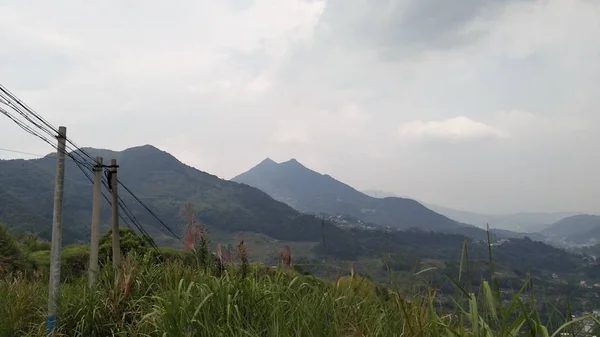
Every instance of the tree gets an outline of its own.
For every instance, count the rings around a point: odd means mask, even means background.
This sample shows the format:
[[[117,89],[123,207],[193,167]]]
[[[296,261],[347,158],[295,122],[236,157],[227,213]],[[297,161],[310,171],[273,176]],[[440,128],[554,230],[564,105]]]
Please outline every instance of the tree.
[[[33,269],[33,265],[32,263],[23,251],[14,238],[6,229],[4,225],[0,224],[0,275],[10,274],[19,271],[29,271]]]
[[[126,256],[129,252],[134,252],[141,255],[146,254],[150,249],[147,239],[143,236],[137,235],[131,228],[123,228],[119,228],[120,238],[120,243],[121,255]],[[100,261],[103,261],[107,258],[112,258],[112,229],[109,229],[100,239],[99,245]]]

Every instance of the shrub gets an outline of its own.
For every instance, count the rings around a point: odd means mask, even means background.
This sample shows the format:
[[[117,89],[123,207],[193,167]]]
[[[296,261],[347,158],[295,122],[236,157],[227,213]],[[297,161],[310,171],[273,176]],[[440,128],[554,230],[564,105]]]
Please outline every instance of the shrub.
[[[150,248],[146,238],[143,236],[137,235],[132,229],[120,227],[119,232],[120,251],[122,256],[126,256],[131,252],[142,255],[146,253]],[[105,234],[101,236],[99,243],[99,262],[105,261],[108,259],[112,260],[112,229],[109,229]]]
[[[22,272],[29,273],[33,271],[34,267],[32,262],[19,245],[12,235],[8,232],[4,226],[0,224],[0,276],[12,274],[18,272]]]
[[[89,260],[89,246],[76,244],[63,247],[61,254],[61,281],[65,282],[69,282],[87,273],[87,271]],[[49,272],[51,255],[51,250],[46,250],[44,251],[36,251],[30,255],[35,264],[37,271],[42,275],[47,276]]]

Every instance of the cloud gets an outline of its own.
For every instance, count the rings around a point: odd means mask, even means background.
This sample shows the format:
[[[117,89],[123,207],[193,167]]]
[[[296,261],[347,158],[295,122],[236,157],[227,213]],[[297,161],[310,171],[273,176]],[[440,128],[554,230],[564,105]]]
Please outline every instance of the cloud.
[[[388,190],[435,203],[475,210],[597,209],[600,162],[593,154],[600,137],[593,127],[600,124],[598,84],[600,77],[600,2],[585,0],[458,0],[454,1],[414,0],[320,0],[182,0],[172,4],[149,0],[142,7],[121,1],[87,2],[60,0],[49,2],[20,1],[0,4],[0,77],[5,85],[54,125],[67,125],[70,134],[80,145],[119,149],[149,143],[162,147],[190,164],[223,177],[231,177],[268,156],[284,160],[295,157],[308,166],[330,174],[359,188]],[[18,150],[43,153],[51,150],[3,119],[0,143],[18,144]]]
[[[349,142],[358,139],[362,139],[367,136],[365,132],[368,128],[368,124],[371,119],[371,115],[354,104],[347,104],[332,110],[316,110],[299,112],[294,118],[290,118],[287,114],[282,117],[275,115],[273,117],[277,122],[272,141],[284,143],[294,142],[311,143],[339,144],[341,142]]]
[[[452,142],[463,141],[471,141],[494,138],[503,138],[508,136],[505,132],[480,122],[478,122],[463,116],[459,116],[439,121],[429,121],[425,122],[420,120],[413,121],[401,124],[398,130],[399,135],[402,139],[415,140],[439,140]]]

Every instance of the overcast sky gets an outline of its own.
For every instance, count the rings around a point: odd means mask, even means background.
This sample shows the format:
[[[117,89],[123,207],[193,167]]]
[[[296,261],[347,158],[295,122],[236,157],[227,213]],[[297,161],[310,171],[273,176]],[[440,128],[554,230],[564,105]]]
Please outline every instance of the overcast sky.
[[[269,157],[279,162],[294,158],[319,172],[327,173],[357,188],[383,190],[450,207],[483,212],[548,211],[600,211],[600,0],[331,0],[97,1],[0,1],[0,82],[55,125],[67,125],[69,136],[80,145],[119,150],[148,143],[169,152],[187,164],[228,179]],[[4,118],[0,118],[0,148],[45,154],[52,149]],[[20,156],[0,151],[0,159]]]

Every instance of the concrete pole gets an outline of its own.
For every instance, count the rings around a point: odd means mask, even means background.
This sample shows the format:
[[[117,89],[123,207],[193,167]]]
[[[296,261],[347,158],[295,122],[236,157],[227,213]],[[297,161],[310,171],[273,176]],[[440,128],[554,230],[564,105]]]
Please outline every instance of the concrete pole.
[[[120,240],[118,210],[118,199],[117,188],[118,184],[117,175],[117,163],[116,159],[112,159],[110,167],[111,177],[112,206],[112,244],[113,262],[113,266],[115,269],[119,268],[121,264],[120,245]]]
[[[94,178],[93,201],[93,205],[91,227],[91,231],[89,273],[88,285],[90,289],[95,285],[98,273],[99,238],[100,234],[99,231],[101,200],[102,174],[102,167],[103,157],[96,157],[96,164],[94,168],[95,175]]]
[[[59,290],[60,278],[62,234],[62,206],[64,186],[65,153],[66,143],[66,127],[60,126],[59,128],[57,152],[57,168],[55,181],[54,204],[52,230],[51,259],[50,264],[49,287],[48,315],[47,320],[47,328],[49,336],[54,336],[55,325],[57,309],[57,302]]]

